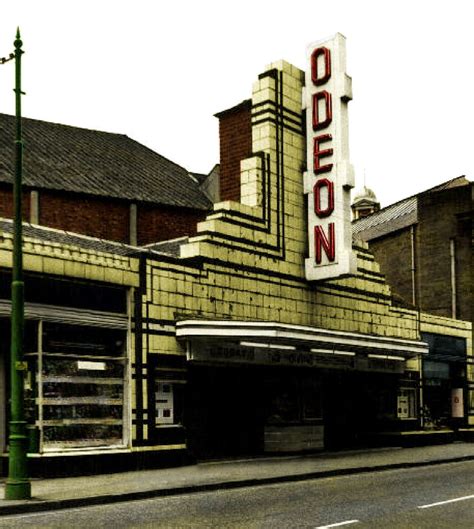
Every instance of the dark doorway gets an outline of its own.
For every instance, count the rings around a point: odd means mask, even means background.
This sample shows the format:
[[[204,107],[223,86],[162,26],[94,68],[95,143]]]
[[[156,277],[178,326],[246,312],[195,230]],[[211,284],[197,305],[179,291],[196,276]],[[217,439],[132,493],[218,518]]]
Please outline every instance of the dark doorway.
[[[209,459],[257,454],[263,451],[263,436],[264,414],[261,407],[262,399],[262,384],[258,374],[259,370],[253,367],[211,367],[191,366],[189,376],[189,383],[186,388],[185,413],[184,421],[186,428],[189,448],[193,456],[199,459]]]
[[[381,373],[332,371],[327,370],[324,375],[323,398],[323,407],[325,431],[325,448],[335,450],[354,448],[366,446],[372,433],[383,430],[389,420],[395,420],[398,377]]]

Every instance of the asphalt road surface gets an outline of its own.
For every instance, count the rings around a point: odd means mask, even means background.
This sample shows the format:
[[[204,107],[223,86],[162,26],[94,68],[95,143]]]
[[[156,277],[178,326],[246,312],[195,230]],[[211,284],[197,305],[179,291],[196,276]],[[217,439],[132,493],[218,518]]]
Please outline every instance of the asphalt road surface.
[[[474,529],[474,461],[401,470],[396,470],[349,476],[215,492],[192,494],[99,506],[1,517],[0,528],[42,528],[55,529],[86,528],[90,529],[111,528],[115,529],[134,528],[196,529],[205,528],[228,529],[332,528],[353,529]]]

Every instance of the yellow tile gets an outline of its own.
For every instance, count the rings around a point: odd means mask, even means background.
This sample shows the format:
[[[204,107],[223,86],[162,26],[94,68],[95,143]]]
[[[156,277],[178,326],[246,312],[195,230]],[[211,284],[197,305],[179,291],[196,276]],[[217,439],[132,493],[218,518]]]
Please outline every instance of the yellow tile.
[[[65,263],[63,260],[49,257],[43,257],[43,271],[47,274],[51,274],[64,275],[65,271]]]
[[[42,256],[36,255],[32,255],[24,252],[23,257],[23,265],[25,270],[35,272],[43,272],[43,260]]]

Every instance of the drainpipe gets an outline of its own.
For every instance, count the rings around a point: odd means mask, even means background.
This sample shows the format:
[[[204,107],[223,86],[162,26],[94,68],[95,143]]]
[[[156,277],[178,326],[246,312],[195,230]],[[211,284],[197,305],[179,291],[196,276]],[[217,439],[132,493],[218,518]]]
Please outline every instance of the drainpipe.
[[[416,288],[416,272],[415,249],[415,227],[413,224],[410,229],[411,241],[411,271],[412,293],[412,302],[415,307],[417,303]]]
[[[134,246],[136,246],[138,242],[137,218],[137,203],[131,203],[129,207],[129,243]]]
[[[456,302],[457,304],[456,291],[456,260],[455,245],[455,241],[452,237],[450,240],[450,254],[451,276],[451,315],[453,319],[457,319]]]
[[[36,190],[32,190],[30,193],[30,223],[33,224],[39,224],[39,192]]]
[[[411,263],[411,272],[412,304],[416,307],[418,301],[417,297],[416,266],[416,257],[415,250],[416,246],[415,235],[415,227],[413,224],[410,228]],[[423,392],[424,388],[423,371],[423,360],[420,355],[418,359],[419,381],[418,391],[419,407],[420,412],[419,416],[420,422],[420,428],[424,429],[425,424],[424,409],[424,403]],[[418,306],[417,314],[418,334],[420,336],[420,310]]]

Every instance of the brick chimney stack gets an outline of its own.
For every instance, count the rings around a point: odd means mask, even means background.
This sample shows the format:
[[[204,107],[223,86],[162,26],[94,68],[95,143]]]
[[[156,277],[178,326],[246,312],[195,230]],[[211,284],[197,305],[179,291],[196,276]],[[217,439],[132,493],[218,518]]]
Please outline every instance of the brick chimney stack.
[[[236,106],[215,115],[219,120],[220,154],[220,200],[223,201],[227,200],[240,201],[240,161],[252,155],[251,109],[251,100],[246,100]]]

